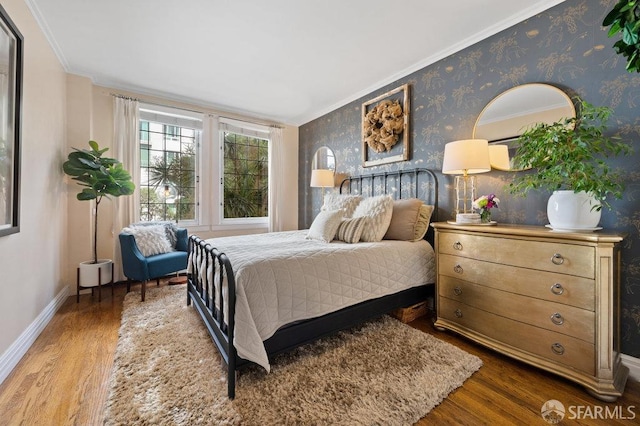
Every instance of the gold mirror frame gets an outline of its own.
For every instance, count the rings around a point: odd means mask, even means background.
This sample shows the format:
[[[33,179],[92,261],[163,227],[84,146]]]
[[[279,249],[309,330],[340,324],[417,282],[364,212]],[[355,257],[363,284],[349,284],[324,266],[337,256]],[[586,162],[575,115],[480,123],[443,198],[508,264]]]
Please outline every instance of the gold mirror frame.
[[[531,83],[514,87],[504,92],[496,97],[486,105],[479,115],[474,126],[473,138],[488,139],[490,146],[490,152],[499,154],[492,157],[491,164],[493,169],[508,171],[518,171],[519,169],[514,168],[512,160],[518,147],[517,139],[529,126],[539,123],[552,123],[568,117],[575,117],[575,107],[570,97],[562,90],[552,85],[540,83]],[[505,150],[500,145],[507,145],[508,160],[505,156]]]

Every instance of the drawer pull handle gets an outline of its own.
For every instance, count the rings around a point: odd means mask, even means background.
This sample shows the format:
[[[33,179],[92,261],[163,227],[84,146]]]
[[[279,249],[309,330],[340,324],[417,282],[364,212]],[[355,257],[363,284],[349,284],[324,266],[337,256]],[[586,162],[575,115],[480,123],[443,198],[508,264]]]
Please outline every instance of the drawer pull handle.
[[[462,311],[460,309],[456,309],[455,313],[454,311],[456,317],[458,318],[462,318],[463,316]]]
[[[556,253],[552,256],[551,261],[552,263],[556,265],[561,265],[564,263],[564,259],[562,255],[558,253]]]
[[[454,289],[454,294],[458,296],[462,294],[462,290],[461,287],[457,286]]]
[[[458,264],[456,264],[453,269],[455,273],[462,274],[463,272],[463,268]]]
[[[563,287],[560,283],[556,283],[552,285],[550,289],[553,294],[557,295],[561,295],[564,293],[564,289]]]
[[[557,355],[563,355],[565,351],[565,348],[559,343],[553,343],[551,346],[551,350]]]
[[[458,241],[457,241],[453,244],[453,248],[456,250],[462,250],[463,248],[462,243]]]
[[[552,322],[556,325],[563,325],[564,321],[564,319],[560,313],[557,312],[553,314],[550,316]]]

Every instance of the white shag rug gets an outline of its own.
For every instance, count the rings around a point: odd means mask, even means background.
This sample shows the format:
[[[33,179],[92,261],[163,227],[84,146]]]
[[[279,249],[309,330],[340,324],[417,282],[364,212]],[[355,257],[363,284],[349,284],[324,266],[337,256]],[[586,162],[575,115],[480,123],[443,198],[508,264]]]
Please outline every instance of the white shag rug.
[[[241,370],[236,387],[236,398],[232,401],[227,398],[226,374],[219,355],[195,309],[186,305],[186,287],[156,287],[148,290],[144,303],[135,291],[126,296],[104,421],[104,425],[261,425],[284,424],[403,425],[414,424],[481,367],[482,360],[449,344],[387,316],[305,346],[277,358],[272,364],[272,372],[268,374],[255,365]]]

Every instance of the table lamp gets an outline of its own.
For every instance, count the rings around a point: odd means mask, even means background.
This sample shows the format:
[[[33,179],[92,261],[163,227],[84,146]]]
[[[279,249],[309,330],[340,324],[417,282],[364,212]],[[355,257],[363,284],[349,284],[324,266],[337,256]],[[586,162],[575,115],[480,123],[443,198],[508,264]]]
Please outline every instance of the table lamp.
[[[448,143],[445,146],[442,173],[455,175],[455,194],[456,199],[455,214],[465,214],[473,212],[472,204],[476,197],[477,180],[475,176],[469,176],[474,174],[488,172],[491,170],[489,152],[488,141],[483,139],[470,139],[466,140],[461,140]]]

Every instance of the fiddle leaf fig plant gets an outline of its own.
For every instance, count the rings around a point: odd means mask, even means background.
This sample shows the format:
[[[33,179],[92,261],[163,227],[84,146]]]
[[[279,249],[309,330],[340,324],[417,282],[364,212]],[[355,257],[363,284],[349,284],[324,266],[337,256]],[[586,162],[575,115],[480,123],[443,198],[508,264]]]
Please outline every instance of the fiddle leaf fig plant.
[[[640,1],[636,0],[620,0],[603,20],[603,26],[610,28],[607,36],[612,37],[621,32],[621,39],[615,42],[613,46],[617,53],[621,54],[627,58],[626,70],[630,72],[640,72]]]
[[[135,186],[128,171],[126,171],[119,160],[102,156],[109,148],[100,149],[98,143],[92,140],[88,142],[90,150],[73,148],[75,150],[68,154],[68,159],[63,164],[63,171],[84,188],[76,196],[78,200],[85,201],[96,200],[96,206],[94,219],[93,254],[93,263],[98,263],[97,246],[98,208],[103,197],[116,197],[133,194]]]
[[[509,185],[509,191],[513,194],[523,196],[531,189],[584,191],[591,195],[600,203],[594,209],[599,210],[604,206],[611,209],[606,197],[621,198],[624,187],[619,171],[615,170],[607,163],[607,159],[621,154],[628,155],[632,152],[631,146],[614,136],[605,136],[607,122],[613,110],[607,107],[597,107],[576,97],[576,102],[579,107],[575,117],[567,118],[550,124],[538,123],[526,130],[518,139],[519,146],[514,157],[514,163],[518,169],[536,169],[525,173],[519,173]]]

